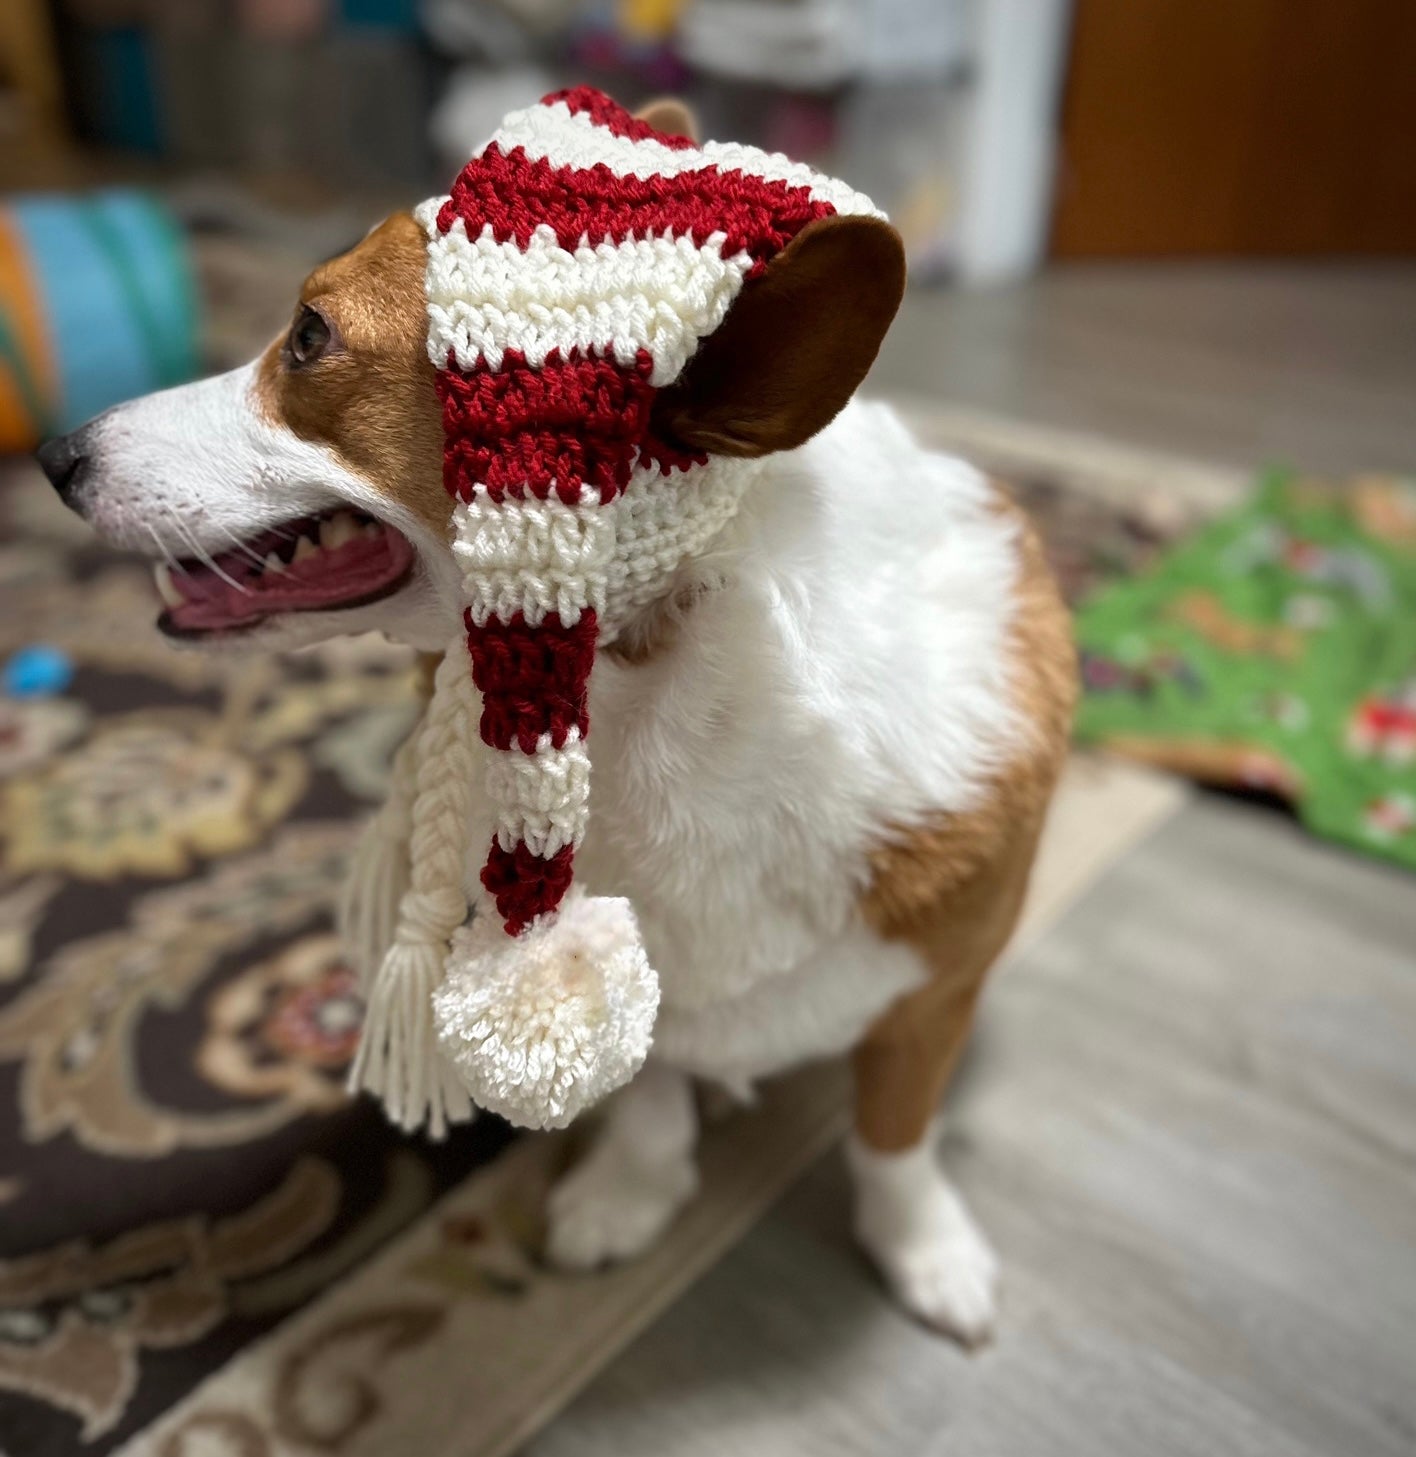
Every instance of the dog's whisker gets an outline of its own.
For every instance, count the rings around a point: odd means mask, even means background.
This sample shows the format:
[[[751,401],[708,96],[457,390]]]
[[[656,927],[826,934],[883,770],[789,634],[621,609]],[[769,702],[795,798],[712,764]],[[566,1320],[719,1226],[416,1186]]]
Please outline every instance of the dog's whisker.
[[[172,508],[164,503],[161,507],[163,512],[171,522],[177,533],[192,551],[193,555],[199,556],[199,549],[195,541],[191,530],[182,520]]]
[[[208,550],[196,538],[190,527],[169,507],[165,507],[166,512],[179,532],[191,547],[194,556],[200,562],[234,589],[245,594],[250,595],[250,588],[234,579],[219,566]]]
[[[178,566],[177,559],[166,542],[151,523],[145,522],[145,527],[154,540],[166,565],[171,569]]]
[[[222,533],[232,544],[234,549],[239,551],[258,567],[264,567],[264,558],[254,551],[250,545],[236,534],[231,528],[222,528]]]

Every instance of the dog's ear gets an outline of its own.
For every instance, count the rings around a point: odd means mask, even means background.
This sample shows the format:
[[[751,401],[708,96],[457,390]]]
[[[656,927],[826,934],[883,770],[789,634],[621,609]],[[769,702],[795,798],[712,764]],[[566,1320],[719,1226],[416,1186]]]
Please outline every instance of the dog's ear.
[[[636,119],[645,122],[659,132],[672,137],[681,137],[696,142],[702,138],[695,112],[683,100],[673,97],[660,97],[647,102],[635,112]]]
[[[704,340],[679,380],[661,390],[655,404],[654,427],[661,436],[688,448],[739,457],[755,457],[801,445],[833,419],[864,379],[899,305],[905,284],[904,250],[899,235],[884,221],[868,216],[836,215],[808,224],[757,278],[748,281],[720,328]]]

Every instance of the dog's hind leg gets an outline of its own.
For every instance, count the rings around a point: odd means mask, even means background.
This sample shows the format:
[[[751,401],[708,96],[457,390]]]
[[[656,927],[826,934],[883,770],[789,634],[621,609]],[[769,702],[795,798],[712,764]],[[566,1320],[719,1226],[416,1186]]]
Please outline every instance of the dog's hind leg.
[[[562,1269],[587,1270],[638,1255],[652,1245],[697,1188],[696,1150],[698,1122],[692,1086],[686,1075],[651,1059],[629,1085],[612,1097],[589,1151],[555,1186],[549,1199],[547,1257]]]

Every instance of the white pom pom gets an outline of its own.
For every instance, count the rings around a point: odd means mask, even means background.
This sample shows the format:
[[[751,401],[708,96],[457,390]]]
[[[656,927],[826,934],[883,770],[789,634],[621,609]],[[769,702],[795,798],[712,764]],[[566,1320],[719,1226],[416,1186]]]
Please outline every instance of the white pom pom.
[[[455,1067],[474,1103],[525,1127],[562,1128],[586,1108],[628,1081],[647,1058],[659,996],[658,980],[648,962],[628,900],[586,896],[573,888],[554,919],[536,924],[518,938],[508,937],[495,915],[484,913],[455,935],[443,982],[432,998],[441,1051]]]

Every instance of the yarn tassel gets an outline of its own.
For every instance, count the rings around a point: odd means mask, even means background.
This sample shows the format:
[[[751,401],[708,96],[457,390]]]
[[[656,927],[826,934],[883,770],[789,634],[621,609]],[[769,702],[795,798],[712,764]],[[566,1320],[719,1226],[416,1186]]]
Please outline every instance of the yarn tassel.
[[[460,636],[437,670],[432,699],[412,752],[416,765],[409,840],[409,885],[398,903],[397,924],[391,942],[368,989],[364,1027],[350,1078],[351,1091],[368,1091],[381,1099],[393,1121],[409,1132],[426,1125],[431,1136],[441,1139],[450,1123],[467,1120],[473,1112],[467,1092],[439,1049],[431,1001],[442,979],[450,938],[466,919],[467,905],[463,881],[474,768],[469,736],[477,734],[477,698]]]
[[[420,722],[409,735],[394,757],[388,796],[359,839],[340,893],[336,914],[336,926],[346,954],[358,978],[360,993],[368,997],[375,974],[393,939],[399,905],[410,883],[409,841],[412,829]]]
[[[467,1121],[473,1114],[471,1102],[454,1067],[441,1054],[434,1025],[432,999],[443,977],[443,947],[430,943],[391,946],[376,978],[366,1006],[364,1029],[351,1078],[351,1090],[367,1090],[380,1098],[391,1121],[409,1133],[426,1125],[430,1138],[441,1140],[452,1123]]]

